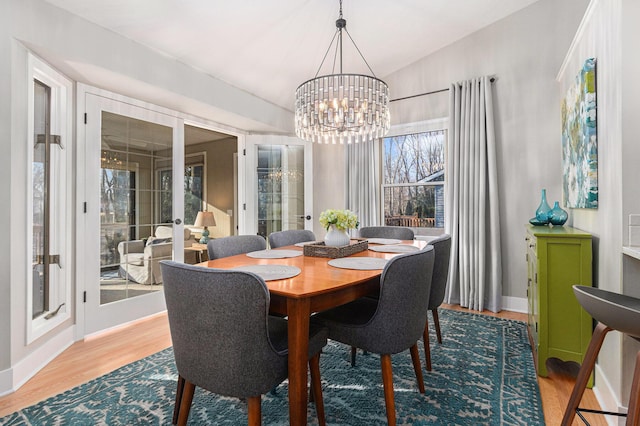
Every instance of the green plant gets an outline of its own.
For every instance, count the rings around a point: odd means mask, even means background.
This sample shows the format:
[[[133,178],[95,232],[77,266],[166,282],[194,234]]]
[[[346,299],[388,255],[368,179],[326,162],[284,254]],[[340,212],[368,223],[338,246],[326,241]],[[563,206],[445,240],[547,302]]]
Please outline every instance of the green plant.
[[[357,228],[359,224],[357,216],[349,210],[328,209],[321,213],[319,219],[320,224],[328,230],[332,224],[339,230],[345,231],[345,230]]]

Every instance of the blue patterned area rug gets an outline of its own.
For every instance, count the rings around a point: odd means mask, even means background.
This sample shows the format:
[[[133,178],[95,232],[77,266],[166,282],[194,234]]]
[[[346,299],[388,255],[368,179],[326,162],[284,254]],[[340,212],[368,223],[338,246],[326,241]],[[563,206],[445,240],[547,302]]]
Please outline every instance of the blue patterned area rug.
[[[540,397],[525,323],[441,309],[440,314],[443,344],[431,340],[433,371],[425,374],[426,394],[422,395],[418,391],[409,351],[392,356],[398,425],[544,425]],[[0,425],[170,425],[177,377],[171,349],[167,349],[49,399],[0,419]],[[327,424],[335,425],[384,425],[386,420],[379,356],[372,354],[363,355],[359,350],[355,369],[350,366],[350,351],[348,347],[331,341],[321,355],[321,370]],[[246,404],[238,399],[222,398],[197,388],[189,420],[189,425],[241,425],[247,423]],[[277,388],[276,393],[263,396],[262,404],[263,425],[288,425],[287,382]],[[309,404],[309,424],[317,424],[314,405]]]

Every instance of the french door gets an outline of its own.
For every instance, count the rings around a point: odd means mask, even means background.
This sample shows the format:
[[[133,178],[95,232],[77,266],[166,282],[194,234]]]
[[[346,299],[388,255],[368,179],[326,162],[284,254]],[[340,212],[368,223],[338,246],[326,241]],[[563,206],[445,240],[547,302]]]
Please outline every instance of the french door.
[[[267,238],[271,232],[293,229],[313,229],[312,207],[312,145],[294,137],[257,135],[246,137],[246,230],[248,234],[258,234]]]
[[[84,197],[83,208],[85,221],[80,246],[84,246],[81,254],[85,289],[81,296],[84,303],[84,335],[89,334],[165,310],[160,261],[170,259],[183,262],[184,250],[183,224],[184,198],[184,127],[182,121],[174,115],[157,107],[88,88],[84,94],[85,112]]]

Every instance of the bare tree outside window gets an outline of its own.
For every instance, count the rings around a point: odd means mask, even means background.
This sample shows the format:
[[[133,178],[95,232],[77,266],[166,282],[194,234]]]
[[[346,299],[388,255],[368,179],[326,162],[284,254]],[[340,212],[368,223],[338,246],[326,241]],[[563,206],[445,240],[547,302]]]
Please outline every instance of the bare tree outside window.
[[[106,269],[116,268],[120,261],[117,249],[118,244],[122,241],[135,238],[135,172],[104,166],[101,170],[100,209],[101,231],[101,268]]]
[[[195,164],[193,165],[185,165],[184,174],[184,223],[190,225],[194,224],[198,212],[204,209],[203,187],[204,175],[204,164]],[[169,223],[173,221],[172,188],[172,169],[166,169],[161,171],[159,176],[160,182],[160,223]]]
[[[445,131],[441,130],[429,132],[397,136],[384,139],[384,156],[383,197],[385,225],[392,226],[405,226],[415,228],[444,228],[445,135]]]

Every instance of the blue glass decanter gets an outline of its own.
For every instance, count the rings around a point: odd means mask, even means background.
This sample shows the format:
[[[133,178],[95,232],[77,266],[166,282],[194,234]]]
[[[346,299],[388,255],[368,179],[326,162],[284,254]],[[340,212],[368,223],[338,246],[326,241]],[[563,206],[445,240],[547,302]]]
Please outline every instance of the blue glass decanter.
[[[541,202],[539,206],[536,211],[536,217],[537,221],[544,224],[549,223],[549,215],[552,210],[547,201],[546,196],[546,189],[542,189],[542,193]]]
[[[568,218],[568,213],[559,206],[559,202],[556,201],[553,208],[549,214],[549,221],[552,225],[557,226],[564,225]]]

